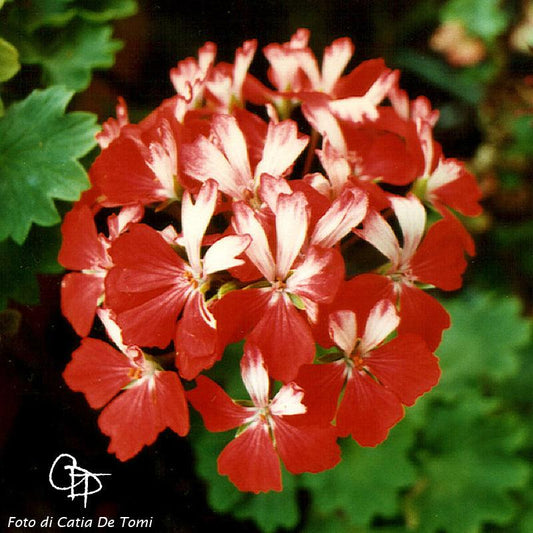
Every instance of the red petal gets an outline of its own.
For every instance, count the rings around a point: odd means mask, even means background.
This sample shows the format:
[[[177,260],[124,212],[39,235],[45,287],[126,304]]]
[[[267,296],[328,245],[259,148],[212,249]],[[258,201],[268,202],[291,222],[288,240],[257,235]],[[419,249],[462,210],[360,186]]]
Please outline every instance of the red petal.
[[[304,390],[303,404],[307,407],[306,418],[310,424],[322,424],[331,422],[334,418],[336,413],[340,393],[345,381],[345,362],[339,362],[335,363],[303,365],[300,369],[295,382]]]
[[[263,315],[248,338],[249,342],[255,344],[263,354],[270,376],[285,383],[294,379],[301,365],[313,362],[315,351],[314,340],[307,322],[283,293],[274,292],[268,306],[265,310]]]
[[[120,135],[116,140],[100,153],[94,162],[90,170],[91,181],[101,190],[105,197],[102,203],[108,207],[140,203],[144,205],[165,200],[169,197],[161,192],[161,184],[155,173],[147,164],[151,159],[150,151],[141,138],[141,129],[136,125],[127,125],[121,131]]]
[[[460,288],[462,284],[462,275],[467,265],[464,255],[464,241],[457,233],[455,226],[447,220],[443,219],[432,225],[428,231],[423,241],[414,255],[410,263],[413,273],[417,279],[425,283],[429,283],[444,290],[455,290]]]
[[[269,287],[264,289],[254,289],[238,290],[230,292],[224,295],[222,299],[215,303],[212,310],[217,322],[218,340],[220,348],[224,349],[227,344],[236,342],[244,338],[257,323],[264,314],[264,310],[271,298],[272,291]]]
[[[154,374],[155,384],[155,403],[159,420],[162,428],[168,427],[181,436],[185,436],[189,431],[189,415],[187,402],[182,384],[176,373],[172,371],[159,371]]]
[[[432,352],[440,345],[443,330],[450,327],[450,318],[447,312],[441,304],[434,298],[422,290],[416,287],[408,285],[402,285],[400,296],[400,314],[401,320],[398,329],[398,334],[411,333],[416,334],[423,338]]]
[[[105,405],[125,386],[129,384],[132,379],[129,374],[132,364],[128,357],[113,348],[108,344],[98,339],[84,338],[79,348],[73,352],[72,359],[66,367],[63,373],[63,377],[68,386],[74,391],[83,392],[90,406],[96,409]]]
[[[216,329],[206,322],[203,295],[195,290],[186,302],[182,317],[178,323],[175,338],[176,364],[182,377],[188,380],[194,379],[202,369],[210,368],[218,358],[217,343],[217,334]]]
[[[408,333],[395,338],[390,342],[374,350],[365,362],[374,376],[385,386],[395,393],[404,405],[413,405],[417,398],[437,384],[440,376],[440,371],[437,358],[428,348],[422,338]]]
[[[389,429],[397,423],[403,416],[403,410],[400,400],[391,391],[380,385],[365,373],[355,371],[347,382],[345,390],[337,416],[337,424],[339,435],[343,437],[350,434],[362,446],[375,446],[382,442],[387,436]]]
[[[133,457],[146,445],[151,445],[156,439],[159,433],[168,426],[181,435],[185,435],[189,429],[188,414],[183,389],[176,375],[172,376],[162,376],[168,372],[157,373],[153,378],[144,380],[138,385],[126,390],[111,402],[102,412],[98,421],[101,431],[112,438],[107,451],[115,454],[119,460],[125,461]]]
[[[64,276],[61,283],[61,310],[63,314],[71,324],[74,329],[79,336],[84,337],[88,335],[92,327],[99,298],[104,294],[104,278],[100,276],[96,276],[88,274],[73,272]]]
[[[106,303],[117,314],[117,321],[122,329],[124,343],[142,346],[155,346],[165,348],[174,337],[177,318],[192,288],[185,276],[185,267],[181,259],[155,230],[143,224],[132,225],[131,230],[116,240],[111,250],[111,254],[115,265],[110,271],[106,279]]]
[[[218,470],[221,475],[227,475],[232,483],[241,491],[250,491],[255,493],[271,491],[282,491],[281,471],[278,457],[275,451],[266,426],[262,424],[256,424],[250,427],[226,446],[218,458]]]
[[[306,472],[318,472],[334,467],[340,460],[340,449],[336,441],[336,430],[331,426],[295,426],[291,424],[283,417],[275,417],[273,429],[277,450],[288,471],[294,474]]]
[[[230,398],[222,388],[210,379],[201,375],[196,379],[197,387],[187,392],[187,398],[193,406],[202,416],[206,429],[211,432],[226,431],[241,425],[254,414],[255,409],[248,409],[237,404]]]
[[[63,240],[62,245],[58,256],[58,260],[63,267],[72,270],[81,270],[101,267],[109,262],[105,246],[98,236],[95,223],[90,209],[85,204],[74,208],[66,214],[61,229]]]

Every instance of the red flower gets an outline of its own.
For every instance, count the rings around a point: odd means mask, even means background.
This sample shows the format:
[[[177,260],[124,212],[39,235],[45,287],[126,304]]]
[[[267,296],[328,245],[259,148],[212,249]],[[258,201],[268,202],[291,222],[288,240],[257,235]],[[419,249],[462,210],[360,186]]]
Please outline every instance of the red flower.
[[[229,292],[215,306],[213,310],[219,324],[221,343],[234,342],[245,336],[259,348],[265,358],[270,374],[276,379],[286,382],[293,379],[301,365],[312,361],[315,350],[313,337],[308,322],[301,312],[303,309],[310,320],[316,320],[318,304],[331,301],[344,275],[344,263],[338,250],[315,245],[304,246],[307,236],[309,215],[307,202],[302,192],[278,195],[275,210],[275,256],[273,255],[267,234],[257,215],[249,206],[242,202],[234,203],[234,227],[238,234],[248,234],[252,240],[245,253],[264,278],[259,287]],[[318,243],[332,245],[322,230],[326,228],[332,229],[326,216],[322,224],[316,227],[312,236]],[[362,217],[366,209],[365,196],[356,198],[363,201],[363,206],[355,211]],[[333,219],[338,215],[335,207],[330,214]],[[299,256],[305,249],[305,256]],[[336,220],[342,222],[342,216]],[[354,206],[350,201],[347,205]]]
[[[420,337],[410,334],[399,335],[387,343],[386,338],[398,327],[399,319],[392,302],[382,299],[371,310],[361,336],[357,317],[353,310],[345,309],[331,313],[329,320],[329,330],[332,341],[341,351],[336,361],[324,364],[306,365],[302,367],[296,381],[304,389],[310,413],[315,413],[326,421],[336,418],[336,426],[340,436],[351,435],[362,446],[375,446],[385,439],[390,428],[403,417],[403,405],[412,405],[419,396],[433,387],[438,381],[440,374],[437,360]]]
[[[189,430],[189,414],[184,390],[176,372],[163,370],[154,359],[145,354],[137,346],[126,346],[122,343],[121,334],[109,310],[100,309],[99,314],[110,336],[120,350],[120,352],[101,340],[89,338],[83,339],[81,345],[72,355],[72,359],[65,369],[63,376],[67,384],[72,390],[84,393],[91,407],[97,409],[105,406],[98,419],[98,423],[102,432],[112,438],[108,451],[115,454],[123,462],[135,456],[145,445],[151,445],[156,439],[159,433],[168,427],[183,437]]]
[[[222,388],[208,378],[200,375],[197,380],[197,387],[187,394],[189,400],[202,415],[206,428],[210,431],[226,431],[239,426],[237,437],[225,447],[218,459],[219,474],[226,475],[241,491],[263,492],[282,489],[280,459],[290,473],[317,472],[334,467],[340,461],[340,450],[336,442],[335,429],[328,425],[318,425],[315,420],[305,415],[306,408],[302,401],[304,392],[293,383],[283,385],[273,399],[269,400],[269,378],[261,353],[257,347],[247,343],[241,363],[241,372],[243,381],[252,401],[252,406],[247,406],[233,401]]]
[[[176,339],[177,359],[182,376],[190,380],[206,365],[212,364],[216,358],[215,347],[215,321],[207,307],[204,296],[209,288],[211,275],[243,263],[238,257],[248,245],[249,237],[232,235],[217,240],[201,258],[202,241],[214,211],[217,199],[217,183],[210,179],[202,187],[194,205],[189,193],[185,191],[182,204],[182,220],[183,234],[177,243],[184,247],[188,263],[181,258],[158,232],[148,226],[141,224],[134,225],[128,233],[117,240],[110,252],[115,265],[105,283],[109,306],[116,314],[126,342],[142,346],[166,347],[176,335],[176,323],[180,313],[184,310]],[[204,344],[197,343],[195,339],[202,339]]]
[[[399,331],[416,333],[423,337],[431,349],[435,349],[440,342],[442,331],[450,325],[448,314],[440,304],[416,285],[429,284],[444,290],[456,290],[462,286],[462,275],[466,267],[465,248],[468,244],[454,222],[448,218],[444,218],[433,224],[424,237],[426,218],[425,208],[415,196],[410,195],[406,198],[394,197],[390,200],[401,229],[403,238],[403,247],[399,242],[390,225],[377,212],[370,212],[363,223],[363,229],[356,232],[378,249],[391,262],[381,271],[387,276],[378,281],[374,280],[377,274],[363,274],[358,282],[362,285],[370,283],[378,298],[398,299],[401,319]],[[378,283],[382,284],[382,290],[375,289]]]

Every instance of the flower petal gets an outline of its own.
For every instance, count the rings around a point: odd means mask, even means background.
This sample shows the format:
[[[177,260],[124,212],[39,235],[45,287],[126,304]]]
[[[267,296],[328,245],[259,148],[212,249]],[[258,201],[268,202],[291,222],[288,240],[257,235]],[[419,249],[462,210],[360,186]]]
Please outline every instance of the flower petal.
[[[346,356],[350,356],[353,352],[357,341],[357,322],[355,312],[348,310],[340,310],[329,315],[329,328],[330,336],[336,345],[341,348]]]
[[[398,327],[400,320],[394,305],[390,300],[380,300],[371,310],[368,317],[364,333],[361,339],[361,344],[360,348],[362,353],[368,353],[381,343]]]
[[[218,459],[218,470],[221,475],[227,475],[232,483],[241,491],[248,491],[256,493],[282,490],[281,470],[279,460],[269,435],[268,429],[264,424],[254,423],[225,447]]]

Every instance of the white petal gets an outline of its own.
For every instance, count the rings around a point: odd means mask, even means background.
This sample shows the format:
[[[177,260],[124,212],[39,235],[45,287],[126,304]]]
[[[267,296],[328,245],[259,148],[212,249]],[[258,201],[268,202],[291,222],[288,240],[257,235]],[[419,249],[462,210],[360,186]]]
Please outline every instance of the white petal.
[[[329,46],[325,48],[322,64],[322,90],[327,93],[331,93],[334,87],[350,60],[354,52],[355,48],[350,38],[341,38],[336,40]]]
[[[377,346],[383,341],[396,329],[399,324],[400,320],[394,305],[390,300],[381,300],[371,310],[366,324],[365,331],[361,340],[361,351],[365,353],[370,351]]]
[[[341,310],[330,314],[329,319],[329,333],[331,338],[339,348],[341,348],[347,357],[353,353],[357,340],[357,325],[356,316],[354,312],[350,310]]]
[[[267,406],[269,402],[269,394],[270,380],[264,362],[263,356],[259,350],[255,345],[246,343],[243,356],[241,360],[241,373],[243,382],[255,406],[259,408]]]
[[[202,241],[216,206],[218,186],[214,180],[208,180],[202,186],[196,200],[195,204],[192,203],[191,194],[187,191],[184,192],[182,203],[182,220],[183,240],[186,250],[189,262],[195,274],[200,276],[202,271],[200,256],[200,250]]]
[[[363,222],[363,229],[355,231],[357,234],[375,247],[386,257],[392,262],[394,270],[397,267],[401,258],[398,240],[391,227],[384,219],[381,215],[374,211],[369,211]]]
[[[287,120],[277,123],[269,122],[262,158],[257,166],[254,177],[258,178],[261,174],[266,173],[276,177],[282,177],[291,166],[306,146],[308,142],[308,136],[298,136],[298,132],[296,122]]]
[[[262,201],[266,203],[273,213],[276,213],[279,194],[284,194],[289,195],[293,192],[286,179],[284,178],[276,178],[267,174],[262,174],[260,178],[259,195]]]
[[[307,235],[309,216],[308,204],[304,194],[299,191],[290,195],[281,194],[278,198],[276,214],[277,253],[276,258],[276,276],[281,280],[285,279],[301,249]]]
[[[233,207],[234,212],[233,225],[236,232],[241,235],[249,235],[252,239],[246,251],[246,253],[250,259],[256,266],[268,281],[275,281],[275,267],[274,262],[266,234],[262,226],[249,206],[243,202],[234,202]]]
[[[328,210],[319,220],[316,225],[310,240],[311,244],[318,245],[324,247],[330,247],[335,245],[346,235],[361,222],[367,213],[368,203],[367,195],[359,189],[349,188],[344,191],[332,204]]]
[[[304,396],[304,391],[297,385],[292,382],[283,386],[282,386],[271,402],[270,411],[272,415],[276,416],[293,415],[304,414],[308,408],[301,402]]]
[[[204,276],[220,271],[225,270],[243,264],[243,260],[236,257],[241,255],[250,243],[251,239],[248,235],[229,235],[215,242],[207,251],[204,256],[203,263],[203,272]]]
[[[391,203],[401,228],[403,238],[402,257],[402,264],[407,264],[414,254],[423,236],[426,222],[426,212],[423,205],[416,196],[410,194],[406,197],[391,197]]]
[[[225,115],[218,115],[213,119],[212,130],[213,134],[217,137],[220,142],[220,146],[231,166],[235,171],[239,187],[246,189],[250,184],[252,177],[248,156],[246,141],[242,132],[233,116]]]

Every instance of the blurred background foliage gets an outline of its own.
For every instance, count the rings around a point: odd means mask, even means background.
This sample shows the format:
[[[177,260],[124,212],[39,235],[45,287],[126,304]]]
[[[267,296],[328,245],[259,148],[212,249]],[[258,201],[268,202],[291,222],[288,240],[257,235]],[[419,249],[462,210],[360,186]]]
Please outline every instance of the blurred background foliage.
[[[533,3],[529,0],[328,0],[197,1],[193,2],[114,0],[0,0],[0,310],[0,458],[5,466],[0,477],[4,513],[30,515],[76,512],[47,488],[47,467],[61,450],[78,453],[113,474],[113,482],[100,501],[87,509],[86,516],[153,515],[159,531],[197,531],[229,525],[233,531],[382,532],[533,532],[533,343],[531,323],[533,294]],[[218,60],[232,61],[235,48],[246,39],[257,37],[260,45],[286,41],[299,26],[312,30],[311,45],[318,55],[335,37],[350,36],[357,45],[352,67],[367,58],[384,57],[388,66],[402,69],[401,85],[411,96],[426,95],[441,114],[435,133],[447,156],[463,159],[477,176],[484,195],[484,215],[466,222],[476,239],[477,253],[466,275],[465,290],[440,297],[453,318],[439,351],[443,375],[438,387],[417,402],[383,444],[374,449],[361,448],[349,440],[343,443],[343,462],[335,469],[318,475],[286,476],[283,494],[244,495],[216,473],[216,457],[231,435],[206,433],[197,419],[189,441],[166,434],[132,461],[122,465],[105,453],[106,439],[97,432],[96,414],[62,384],[61,373],[78,341],[60,316],[58,298],[61,270],[56,261],[61,217],[88,185],[85,169],[94,156],[96,124],[113,115],[117,96],[124,96],[135,122],[173,94],[167,71],[179,60],[193,55],[207,39],[218,43]],[[238,346],[212,371],[232,392]],[[258,53],[251,70],[264,80],[266,60]]]

